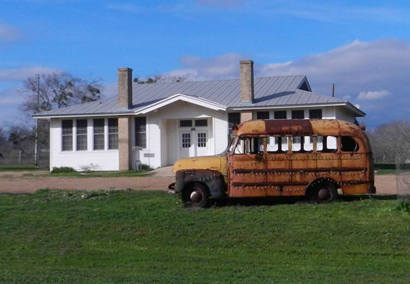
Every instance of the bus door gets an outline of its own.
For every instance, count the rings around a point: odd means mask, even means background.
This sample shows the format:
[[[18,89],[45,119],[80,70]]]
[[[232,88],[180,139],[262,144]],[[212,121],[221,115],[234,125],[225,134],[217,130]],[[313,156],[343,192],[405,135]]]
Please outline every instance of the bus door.
[[[266,186],[265,161],[265,139],[261,137],[239,137],[232,151],[228,156],[229,174],[229,182],[228,197],[257,197],[266,196],[265,191]]]

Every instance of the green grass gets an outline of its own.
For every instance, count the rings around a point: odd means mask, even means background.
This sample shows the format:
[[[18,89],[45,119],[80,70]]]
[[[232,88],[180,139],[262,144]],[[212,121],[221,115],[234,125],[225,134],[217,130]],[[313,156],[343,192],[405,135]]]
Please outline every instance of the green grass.
[[[0,195],[0,282],[66,282],[70,283],[85,282],[190,282],[297,282],[320,283],[325,282],[340,283],[353,282],[410,283],[410,213],[400,209],[396,200],[380,200],[370,199],[319,205],[305,203],[258,205],[253,206],[237,204],[203,210],[183,209],[177,197],[163,192],[93,192],[41,191],[32,195]]]
[[[24,171],[39,170],[39,168],[34,165],[0,165],[0,171]]]
[[[403,173],[404,172],[409,172],[410,170],[410,169],[400,169],[399,171],[395,169],[377,169],[379,170],[375,170],[375,174],[378,175],[384,175],[388,174],[395,175],[399,172]]]
[[[130,170],[128,171],[101,171],[79,172],[70,172],[50,173],[50,172],[42,174],[23,174],[24,177],[76,177],[74,178],[81,177],[85,177],[83,178],[92,177],[131,177],[144,176],[148,176],[152,173],[149,171],[142,171]]]

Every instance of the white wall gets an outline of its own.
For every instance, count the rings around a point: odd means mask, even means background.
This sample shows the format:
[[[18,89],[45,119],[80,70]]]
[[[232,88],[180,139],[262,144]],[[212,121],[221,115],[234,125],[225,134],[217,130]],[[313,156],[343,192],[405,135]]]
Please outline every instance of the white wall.
[[[352,113],[343,109],[339,107],[340,108],[336,108],[336,118],[342,120],[343,120],[354,123],[355,122],[355,118],[352,114]]]
[[[61,119],[51,119],[50,126],[50,171],[55,167],[70,167],[80,171],[89,168],[90,170],[105,171],[112,171],[119,170],[119,157],[118,150],[108,150],[108,131],[107,120],[106,118],[105,131],[105,150],[93,150],[93,123],[92,119],[87,119],[87,138],[88,150],[84,151],[76,151],[76,138],[75,119],[73,122],[73,151],[62,151],[62,136]]]
[[[147,121],[147,149],[143,149],[137,150],[138,154],[135,155],[139,157],[141,162],[155,168],[172,164],[177,159],[178,151],[178,120],[183,119],[209,118],[210,126],[210,130],[208,142],[210,143],[210,155],[215,155],[225,150],[227,146],[228,125],[226,112],[213,110],[186,102],[179,101],[146,115]]]

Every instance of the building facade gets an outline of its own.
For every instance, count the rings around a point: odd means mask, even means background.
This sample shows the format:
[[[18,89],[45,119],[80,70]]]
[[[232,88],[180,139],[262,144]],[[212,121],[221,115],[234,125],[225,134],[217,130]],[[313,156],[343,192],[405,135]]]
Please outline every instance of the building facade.
[[[339,119],[355,122],[356,117],[366,115],[362,111],[346,101],[333,97],[319,95],[312,92],[306,76],[285,76],[253,78],[253,62],[249,60],[240,61],[240,80],[202,81],[166,83],[138,84],[132,82],[132,70],[128,68],[118,68],[118,95],[104,100],[76,105],[33,115],[37,119],[50,119],[50,169],[57,167],[72,167],[78,170],[125,170],[138,168],[142,163],[154,168],[171,165],[180,158],[213,155],[223,152],[228,146],[231,126],[252,119]]]

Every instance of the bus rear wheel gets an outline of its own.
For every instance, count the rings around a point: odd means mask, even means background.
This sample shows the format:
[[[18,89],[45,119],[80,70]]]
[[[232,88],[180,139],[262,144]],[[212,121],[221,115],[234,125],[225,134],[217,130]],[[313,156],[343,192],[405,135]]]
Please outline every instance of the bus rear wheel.
[[[330,182],[325,182],[323,181],[314,186],[309,195],[309,199],[314,202],[321,203],[326,203],[334,201],[337,197],[337,190],[336,185]]]
[[[209,193],[208,189],[205,185],[196,182],[190,185],[183,191],[182,196],[182,201],[185,207],[193,207],[204,208],[208,207],[209,203]]]

